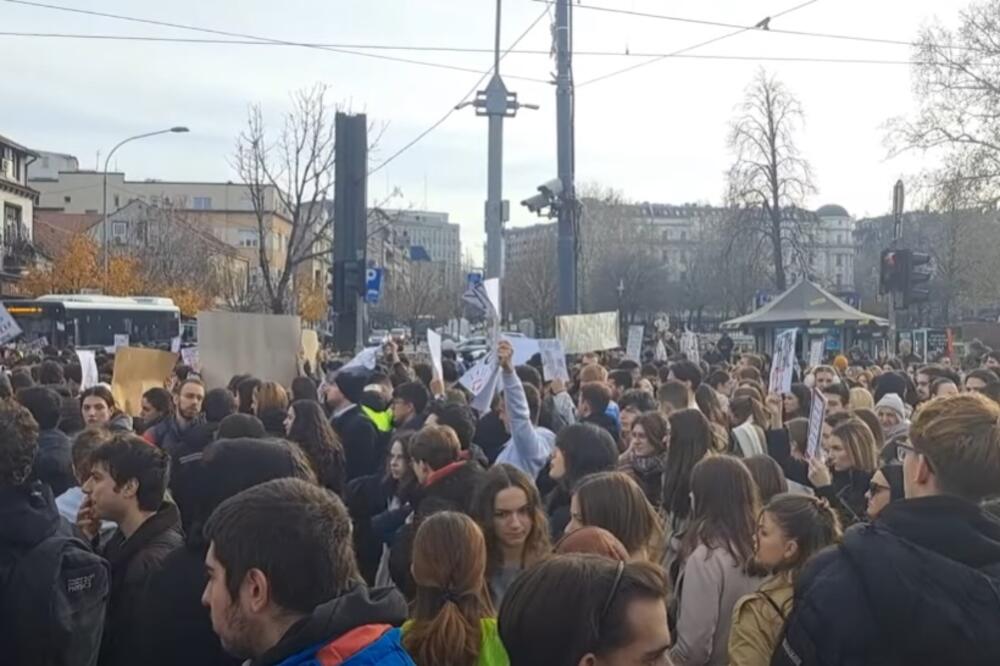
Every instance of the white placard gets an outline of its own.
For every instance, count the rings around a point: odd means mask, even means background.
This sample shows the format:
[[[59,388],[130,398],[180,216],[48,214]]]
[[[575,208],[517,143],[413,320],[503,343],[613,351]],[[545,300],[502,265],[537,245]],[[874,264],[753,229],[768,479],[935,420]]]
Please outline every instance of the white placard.
[[[500,282],[499,278],[491,278],[484,281],[483,283],[487,296],[492,304],[496,313],[498,321],[502,319],[502,315],[500,295]]]
[[[668,356],[665,345],[662,339],[657,341],[654,353],[654,360],[658,362],[665,362],[668,360]]]
[[[351,360],[339,369],[343,370],[356,367],[363,367],[369,370],[374,370],[377,362],[377,357],[381,347],[366,347]]]
[[[99,383],[99,371],[96,363],[95,352],[92,350],[77,350],[76,354],[79,360],[81,368],[81,382],[80,389],[85,390]]]
[[[171,339],[171,345],[170,350],[174,353],[179,353],[181,349],[181,338],[182,337],[178,336]]]
[[[562,341],[566,352],[572,354],[577,354],[607,350],[616,348],[620,346],[619,335],[619,320],[617,311],[609,312],[559,316],[556,320],[557,338]]]
[[[822,364],[824,347],[824,340],[821,338],[812,340],[810,344],[810,352],[809,363],[810,367],[814,368],[817,366]]]
[[[436,378],[443,381],[442,350],[442,336],[432,329],[427,329],[427,342],[434,372]]]
[[[182,363],[196,370],[200,370],[199,361],[199,356],[198,347],[193,347],[183,348],[180,352]]]
[[[641,362],[641,355],[644,332],[644,325],[629,325],[626,352],[626,357],[637,362]]]
[[[497,362],[495,352],[491,351],[472,367],[459,379],[459,383],[467,388],[474,396],[469,405],[481,414],[485,414],[489,409],[498,386],[500,375],[500,368]]]
[[[17,323],[4,306],[0,303],[0,344],[6,343],[14,339],[22,333],[22,329]]]
[[[564,347],[562,341],[555,339],[549,340],[539,340],[538,343],[542,359],[544,376],[546,381],[552,381],[556,379],[560,379],[564,382],[569,382],[570,377],[566,363],[566,359]]]
[[[795,345],[797,329],[789,329],[779,334],[776,338],[769,383],[769,393],[782,395],[790,392],[793,373],[796,361],[795,352]]]
[[[521,337],[504,337],[511,345],[513,349],[513,353],[512,362],[515,366],[527,364],[534,355],[540,352],[539,341],[533,338]]]
[[[685,331],[681,337],[680,343],[681,351],[686,355],[688,360],[695,363],[700,362],[700,358],[699,343],[697,335],[693,332],[689,331]]]
[[[122,347],[126,347],[130,346],[130,336],[127,334],[114,334],[114,345],[115,350]]]
[[[820,446],[822,439],[822,432],[826,411],[826,397],[822,392],[814,388],[812,391],[807,440],[806,454],[808,458],[817,458],[820,454]]]

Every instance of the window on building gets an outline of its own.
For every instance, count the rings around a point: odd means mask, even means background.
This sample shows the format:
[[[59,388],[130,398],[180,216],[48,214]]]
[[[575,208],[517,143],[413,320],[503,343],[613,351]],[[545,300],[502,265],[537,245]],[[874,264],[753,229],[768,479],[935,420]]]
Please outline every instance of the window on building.
[[[197,210],[210,210],[212,207],[212,201],[211,197],[197,197],[197,196],[193,198],[193,208]]]
[[[838,254],[839,255],[836,255],[835,263],[836,267],[841,268],[843,265],[843,256]]]
[[[127,222],[115,221],[112,224],[112,241],[116,244],[125,244],[127,239]]]
[[[71,196],[64,196],[64,203],[68,204],[71,203]]]
[[[10,204],[3,204],[4,241],[9,244],[20,238],[21,234],[22,211],[21,207]]]
[[[686,241],[687,239],[687,232],[683,231],[680,234],[680,238],[682,241]]]
[[[250,248],[255,248],[259,246],[259,237],[257,231],[252,229],[238,229],[238,240],[237,244],[239,247]]]

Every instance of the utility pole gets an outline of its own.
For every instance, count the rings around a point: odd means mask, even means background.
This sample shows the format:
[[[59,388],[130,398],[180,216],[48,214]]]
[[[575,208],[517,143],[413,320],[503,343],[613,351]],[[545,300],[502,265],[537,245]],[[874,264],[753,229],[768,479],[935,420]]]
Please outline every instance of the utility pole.
[[[904,184],[900,178],[895,184],[893,190],[893,237],[890,247],[896,250],[901,234],[902,215],[904,208]],[[894,289],[889,295],[889,317],[890,327],[889,331],[890,345],[889,353],[890,357],[895,357],[897,350],[897,297]]]
[[[558,175],[562,188],[560,204],[558,208],[558,309],[560,314],[572,314],[578,312],[577,283],[577,230],[578,206],[575,195],[574,97],[572,67],[571,0],[556,0],[555,25],[557,129],[557,153]]]
[[[488,189],[485,207],[485,228],[487,236],[485,278],[500,278],[503,274],[504,252],[503,225],[509,218],[509,202],[502,199],[503,139],[503,118],[513,118],[520,107],[537,108],[536,106],[518,103],[517,94],[508,91],[500,75],[501,0],[497,0],[494,48],[494,63],[493,74],[485,90],[478,91],[472,104],[478,116],[486,116],[488,120]],[[462,108],[470,103],[458,104],[457,109]]]

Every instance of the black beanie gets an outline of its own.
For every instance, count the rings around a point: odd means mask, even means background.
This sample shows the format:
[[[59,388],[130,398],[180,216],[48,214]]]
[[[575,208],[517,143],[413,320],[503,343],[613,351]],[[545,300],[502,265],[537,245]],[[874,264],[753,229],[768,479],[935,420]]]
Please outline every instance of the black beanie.
[[[368,382],[368,373],[361,369],[357,368],[349,368],[351,369],[338,371],[334,378],[334,382],[340,391],[345,397],[349,401],[356,404],[360,403],[366,386]]]

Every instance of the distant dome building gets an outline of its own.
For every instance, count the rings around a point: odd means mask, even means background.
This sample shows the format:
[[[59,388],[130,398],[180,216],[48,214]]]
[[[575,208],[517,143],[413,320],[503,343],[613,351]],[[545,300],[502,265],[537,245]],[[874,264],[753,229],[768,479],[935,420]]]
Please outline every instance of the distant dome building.
[[[849,217],[847,210],[842,206],[835,204],[827,204],[822,206],[816,211],[816,215],[821,218],[836,217]]]
[[[853,221],[845,208],[837,204],[825,204],[816,211],[818,225],[809,248],[810,272],[826,287],[835,293],[842,294],[854,291],[854,264],[855,246],[853,236]]]

